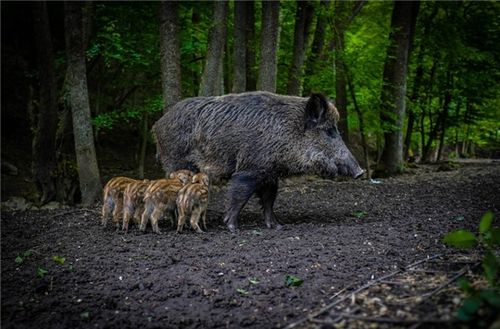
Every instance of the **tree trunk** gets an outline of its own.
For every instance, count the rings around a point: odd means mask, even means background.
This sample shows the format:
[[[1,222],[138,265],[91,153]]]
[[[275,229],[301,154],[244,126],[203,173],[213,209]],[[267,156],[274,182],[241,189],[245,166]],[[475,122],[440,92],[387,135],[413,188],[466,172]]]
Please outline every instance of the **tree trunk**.
[[[91,121],[88,95],[87,84],[85,56],[85,51],[83,47],[82,3],[78,2],[65,2],[65,24],[68,78],[69,97],[72,111],[75,146],[80,187],[83,205],[90,206],[100,194],[101,190],[101,186],[94,144]]]
[[[367,174],[367,179],[370,180],[371,178],[371,174],[370,163],[369,158],[368,145],[365,134],[364,121],[363,113],[359,107],[357,102],[354,88],[351,76],[347,72],[347,70],[344,66],[344,72],[346,72],[346,78],[351,96],[353,103],[354,108],[357,114],[358,114],[359,126],[360,131],[364,157],[365,166]]]
[[[138,164],[138,175],[140,179],[144,179],[144,173],[145,157],[146,153],[148,136],[149,136],[148,113],[144,112],[142,116],[141,139],[141,143],[139,153]]]
[[[261,43],[261,51],[257,89],[260,90],[272,92],[276,92],[277,74],[277,55],[279,44],[279,19],[280,5],[279,1],[264,1],[262,4],[262,20]]]
[[[32,9],[35,41],[38,61],[39,75],[39,103],[37,121],[34,126],[33,149],[33,174],[35,182],[42,195],[40,202],[44,204],[54,199],[56,195],[54,173],[57,166],[56,162],[55,143],[57,124],[57,87],[54,64],[54,57],[46,1],[41,2],[33,2]]]
[[[316,26],[311,47],[311,51],[310,55],[307,60],[305,75],[304,79],[305,93],[309,94],[313,92],[309,82],[309,77],[315,73],[316,68],[318,60],[322,55],[324,47],[325,41],[325,28],[327,21],[324,11],[328,8],[329,2],[321,0],[321,10],[317,18]]]
[[[339,112],[340,117],[338,126],[343,139],[346,143],[349,143],[348,117],[347,106],[347,97],[346,86],[343,57],[344,49],[344,36],[346,21],[346,6],[347,2],[338,0],[335,3],[334,30],[334,44],[333,42],[335,58],[334,60],[335,68],[335,79],[336,83],[335,86],[336,90],[335,99],[335,104]]]
[[[419,2],[404,2],[396,1],[394,5],[391,22],[390,44],[388,48],[384,67],[380,117],[384,130],[384,137],[385,143],[381,161],[383,171],[390,175],[402,172],[403,168],[403,124],[406,106],[405,102],[407,69],[410,45],[413,36],[411,32],[414,28],[419,7]]]
[[[407,127],[404,144],[404,159],[408,159],[409,152],[411,147],[411,139],[414,127],[415,122],[417,118],[414,107],[419,97],[422,81],[424,73],[424,69],[423,60],[428,38],[434,17],[437,15],[438,10],[438,6],[434,4],[431,14],[425,19],[424,23],[422,40],[420,42],[419,52],[416,60],[417,66],[414,81],[412,93],[410,97],[412,103],[412,107],[408,107],[408,120]]]
[[[233,80],[232,93],[240,93],[246,91],[246,54],[247,50],[246,45],[246,22],[247,24],[246,11],[247,7],[246,2],[235,1],[234,6],[234,31],[233,54]]]
[[[213,4],[213,26],[210,30],[208,40],[208,46],[205,66],[201,80],[200,93],[201,96],[210,96],[219,95],[223,94],[222,85],[223,78],[221,69],[223,65],[224,52],[227,32],[226,22],[228,14],[228,2],[224,1],[214,1]]]
[[[162,93],[165,106],[164,108],[166,112],[169,107],[181,100],[181,71],[178,23],[178,2],[172,1],[164,1],[160,3],[159,15],[160,23],[160,59],[161,63]]]
[[[295,21],[293,54],[292,63],[289,71],[287,87],[287,94],[292,95],[301,96],[302,90],[303,69],[306,53],[306,47],[308,44],[309,33],[313,18],[314,9],[310,3],[306,1],[298,1],[297,4]]]
[[[246,33],[245,40],[246,38],[246,91],[252,91],[256,90],[256,53],[255,46],[256,48],[255,35],[255,14],[254,1],[246,1],[242,3],[244,3],[246,7],[245,33]]]

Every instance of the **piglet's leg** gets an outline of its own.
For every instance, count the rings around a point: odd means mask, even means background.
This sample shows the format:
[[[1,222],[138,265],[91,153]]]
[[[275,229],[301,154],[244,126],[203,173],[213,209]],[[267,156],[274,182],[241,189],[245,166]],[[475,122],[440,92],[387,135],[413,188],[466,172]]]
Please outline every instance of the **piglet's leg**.
[[[227,208],[224,222],[232,233],[237,230],[237,221],[239,213],[255,191],[258,185],[258,178],[255,173],[247,172],[238,172],[233,174],[230,181],[230,185],[227,191]]]
[[[257,192],[257,194],[260,199],[267,228],[275,228],[279,230],[283,227],[279,222],[273,210],[274,203],[276,199],[278,188],[278,182],[271,182],[265,184],[261,186]]]

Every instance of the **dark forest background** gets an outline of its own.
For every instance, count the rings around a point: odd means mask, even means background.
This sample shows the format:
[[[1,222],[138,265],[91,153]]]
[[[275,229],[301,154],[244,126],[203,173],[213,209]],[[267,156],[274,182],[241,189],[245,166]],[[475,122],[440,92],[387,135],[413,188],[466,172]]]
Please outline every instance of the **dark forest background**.
[[[341,114],[340,131],[362,165],[380,175],[398,174],[413,162],[432,162],[460,158],[500,156],[500,65],[500,2],[449,2],[286,1],[278,2],[230,2],[2,2],[2,69],[2,200],[12,194],[23,193],[33,201],[44,203],[54,200],[65,203],[83,202],[90,205],[100,193],[101,182],[113,175],[128,173],[135,177],[143,177],[159,171],[154,162],[154,143],[149,129],[167,107],[185,97],[260,90],[307,97],[311,92],[321,92],[334,100]]]

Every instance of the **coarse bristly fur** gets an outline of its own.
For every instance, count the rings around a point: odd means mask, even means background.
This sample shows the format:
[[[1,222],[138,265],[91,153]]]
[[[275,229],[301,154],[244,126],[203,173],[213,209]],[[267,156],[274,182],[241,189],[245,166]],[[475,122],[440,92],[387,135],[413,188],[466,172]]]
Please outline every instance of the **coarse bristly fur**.
[[[163,167],[168,172],[179,169],[185,168],[208,173],[211,179],[226,178],[231,179],[227,197],[228,201],[225,221],[231,231],[236,230],[238,213],[253,193],[257,193],[262,202],[267,226],[281,228],[272,210],[277,191],[278,178],[303,174],[317,174],[324,177],[332,178],[338,175],[349,175],[355,177],[362,175],[363,171],[342,140],[337,129],[338,112],[333,104],[320,94],[313,94],[308,98],[278,95],[261,91],[213,97],[197,97],[184,100],[169,108],[153,127],[157,142],[157,151]]]
[[[112,219],[113,223],[118,229],[119,225],[119,221],[122,216],[123,210],[123,195],[125,190],[128,185],[137,181],[131,178],[121,176],[110,179],[103,189],[102,221],[101,222],[105,227],[110,213],[112,213]]]
[[[148,221],[151,220],[151,223],[154,233],[161,233],[158,224],[158,220],[168,211],[173,221],[175,221],[175,208],[178,191],[189,182],[194,173],[188,170],[179,170],[170,174],[169,179],[160,179],[153,182],[146,188],[144,199],[144,210],[141,219],[140,230],[145,232]]]
[[[194,175],[191,183],[186,185],[179,191],[176,202],[177,204],[178,217],[177,232],[181,234],[185,223],[186,217],[190,216],[190,223],[192,228],[198,233],[204,233],[199,226],[200,217],[203,221],[203,226],[205,230],[207,230],[206,223],[206,213],[208,205],[209,195],[209,176],[205,173],[199,173]]]
[[[127,185],[124,192],[123,201],[123,219],[122,230],[128,233],[128,228],[130,219],[133,218],[135,224],[139,226],[140,222],[141,216],[144,210],[144,203],[143,199],[147,188],[152,182],[147,179],[140,181],[136,181]]]

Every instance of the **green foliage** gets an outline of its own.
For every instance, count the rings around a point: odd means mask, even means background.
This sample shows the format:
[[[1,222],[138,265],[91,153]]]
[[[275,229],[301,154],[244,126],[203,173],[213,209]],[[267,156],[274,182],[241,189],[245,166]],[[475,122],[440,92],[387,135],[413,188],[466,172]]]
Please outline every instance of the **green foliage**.
[[[32,250],[28,250],[22,253],[23,254],[18,254],[15,259],[15,263],[20,264],[22,264],[26,259],[32,255],[33,251]]]
[[[47,273],[48,275],[48,270],[45,269],[41,267],[38,267],[36,271],[36,273],[37,277],[42,278],[44,278]]]
[[[360,219],[364,217],[368,214],[366,211],[361,211],[357,210],[359,211],[354,211],[353,214],[353,216],[358,217],[356,218]]]
[[[298,286],[302,285],[304,281],[301,279],[295,276],[291,275],[287,275],[285,278],[285,282],[286,286]]]
[[[500,261],[497,254],[500,243],[498,236],[499,228],[492,228],[492,224],[494,215],[490,210],[481,217],[478,229],[479,233],[477,238],[472,232],[461,230],[449,233],[444,237],[443,242],[448,245],[461,248],[465,247],[468,248],[478,244],[483,248],[484,252],[482,263],[485,277],[489,283],[489,287],[485,289],[474,288],[465,278],[460,278],[458,285],[468,296],[458,310],[457,317],[462,321],[474,323],[481,328],[487,328],[496,319],[497,311],[500,307]]]
[[[443,242],[448,245],[459,248],[471,248],[475,246],[477,242],[477,240],[473,233],[463,230],[456,230],[456,231],[449,233],[444,237]]]
[[[244,296],[248,295],[250,293],[246,290],[241,288],[237,288],[239,289],[236,289],[238,293],[239,293]]]
[[[65,263],[66,259],[65,257],[55,255],[55,256],[52,257],[52,260],[57,263],[61,265],[63,265]]]

